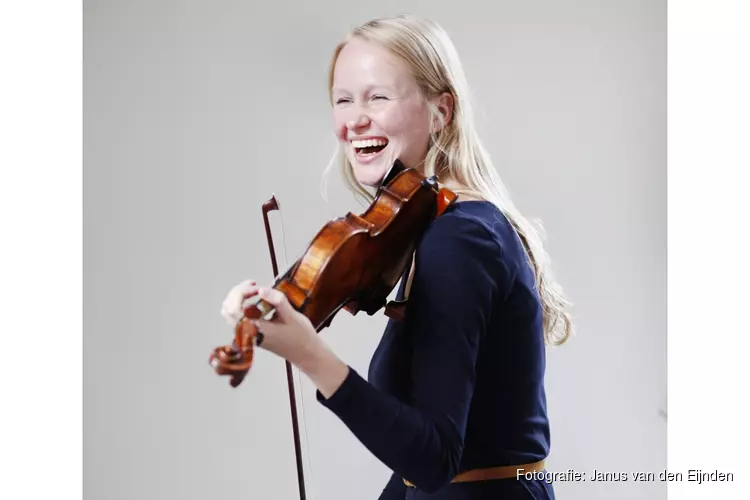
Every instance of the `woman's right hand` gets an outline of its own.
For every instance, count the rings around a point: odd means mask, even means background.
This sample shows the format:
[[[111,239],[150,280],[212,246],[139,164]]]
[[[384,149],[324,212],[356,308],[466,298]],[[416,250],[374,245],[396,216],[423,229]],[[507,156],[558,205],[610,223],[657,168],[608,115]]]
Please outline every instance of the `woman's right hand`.
[[[243,304],[245,300],[257,294],[258,287],[255,280],[249,279],[234,286],[229,292],[223,302],[221,308],[220,313],[232,328],[241,320],[244,315],[244,309]]]

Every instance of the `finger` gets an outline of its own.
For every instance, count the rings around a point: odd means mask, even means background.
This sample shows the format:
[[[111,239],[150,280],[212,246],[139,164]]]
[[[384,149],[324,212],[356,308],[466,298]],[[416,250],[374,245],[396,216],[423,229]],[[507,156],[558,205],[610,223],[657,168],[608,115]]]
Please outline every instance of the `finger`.
[[[239,283],[233,287],[233,290],[242,289],[246,289],[258,283],[254,280],[252,279],[248,279]]]
[[[232,288],[228,294],[227,299],[235,300],[239,300],[241,302],[246,298],[255,294],[257,291],[258,286],[254,280],[247,280]]]
[[[230,296],[223,303],[221,308],[220,313],[230,325],[235,324],[242,317],[243,313],[241,306],[241,300],[234,296]]]
[[[220,313],[230,325],[234,325],[244,314],[243,304],[245,300],[252,297],[257,294],[258,287],[252,282],[246,282],[233,288],[227,296],[222,305]]]
[[[255,340],[256,346],[266,348],[273,347],[274,341],[279,325],[270,320],[257,319],[252,321],[253,324],[256,329],[256,335]]]
[[[232,295],[238,296],[246,298],[256,293],[258,289],[258,285],[253,281],[248,282],[244,282],[234,287],[230,293]]]
[[[230,310],[222,308],[220,312],[221,315],[225,320],[228,326],[233,327],[239,322],[243,315],[242,311]]]
[[[245,300],[257,294],[258,289],[258,285],[250,285],[243,288],[236,288],[231,291],[227,296],[225,302],[230,305],[236,305],[240,304]]]
[[[284,318],[288,317],[288,313],[292,312],[292,308],[285,294],[278,290],[271,288],[259,288],[258,292],[258,296],[263,300],[274,306],[278,313]]]
[[[239,299],[239,307],[244,309],[244,305],[247,300],[252,298],[256,296],[258,292],[259,288],[257,285],[251,285],[246,289],[238,291],[241,295]]]

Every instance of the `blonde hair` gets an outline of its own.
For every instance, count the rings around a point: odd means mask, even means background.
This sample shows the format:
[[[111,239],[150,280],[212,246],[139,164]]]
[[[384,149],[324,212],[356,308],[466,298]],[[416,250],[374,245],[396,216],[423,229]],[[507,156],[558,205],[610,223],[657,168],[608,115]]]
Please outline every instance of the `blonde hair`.
[[[374,19],[353,29],[335,49],[329,71],[329,93],[333,87],[334,69],[339,54],[348,41],[355,37],[379,44],[404,61],[416,79],[424,99],[429,99],[450,91],[453,97],[453,116],[446,125],[436,106],[428,102],[431,116],[443,125],[430,131],[430,146],[422,167],[425,176],[436,175],[439,181],[452,180],[469,189],[454,189],[457,193],[480,197],[496,205],[509,221],[519,236],[535,276],[535,287],[541,301],[545,342],[558,345],[566,341],[573,331],[571,317],[565,310],[569,303],[553,277],[548,256],[543,246],[545,232],[540,222],[526,219],[514,205],[475,129],[473,112],[469,97],[470,91],[456,49],[444,30],[435,22],[409,15]],[[351,164],[340,148],[325,173],[338,157],[345,181],[359,199],[371,202],[375,196],[356,180]]]

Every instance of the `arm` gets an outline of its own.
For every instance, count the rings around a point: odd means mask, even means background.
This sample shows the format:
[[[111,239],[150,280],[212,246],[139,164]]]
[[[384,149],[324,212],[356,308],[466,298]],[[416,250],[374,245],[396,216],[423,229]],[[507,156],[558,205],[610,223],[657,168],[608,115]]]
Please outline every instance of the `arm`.
[[[400,477],[394,473],[390,477],[377,500],[404,500],[406,497],[406,486]]]
[[[503,265],[499,246],[487,236],[483,227],[451,216],[436,221],[427,232],[417,252],[415,274],[406,318],[408,334],[413,338],[414,354],[412,365],[412,401],[409,406],[378,390],[329,352],[307,373],[318,386],[318,400],[336,414],[371,452],[398,475],[407,479],[424,491],[434,491],[449,482],[457,474],[462,454],[465,429],[474,386],[475,372],[474,368],[480,341],[484,334],[499,283],[505,288],[508,274]]]

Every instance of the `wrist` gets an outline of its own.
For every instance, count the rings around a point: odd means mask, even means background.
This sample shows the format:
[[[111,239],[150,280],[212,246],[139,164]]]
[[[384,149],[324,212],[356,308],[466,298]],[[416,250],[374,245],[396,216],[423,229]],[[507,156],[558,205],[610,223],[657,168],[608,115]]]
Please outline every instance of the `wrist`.
[[[315,385],[322,395],[327,399],[335,393],[347,377],[349,372],[349,366],[334,354],[323,341],[318,338],[314,346],[305,357],[297,366]]]

